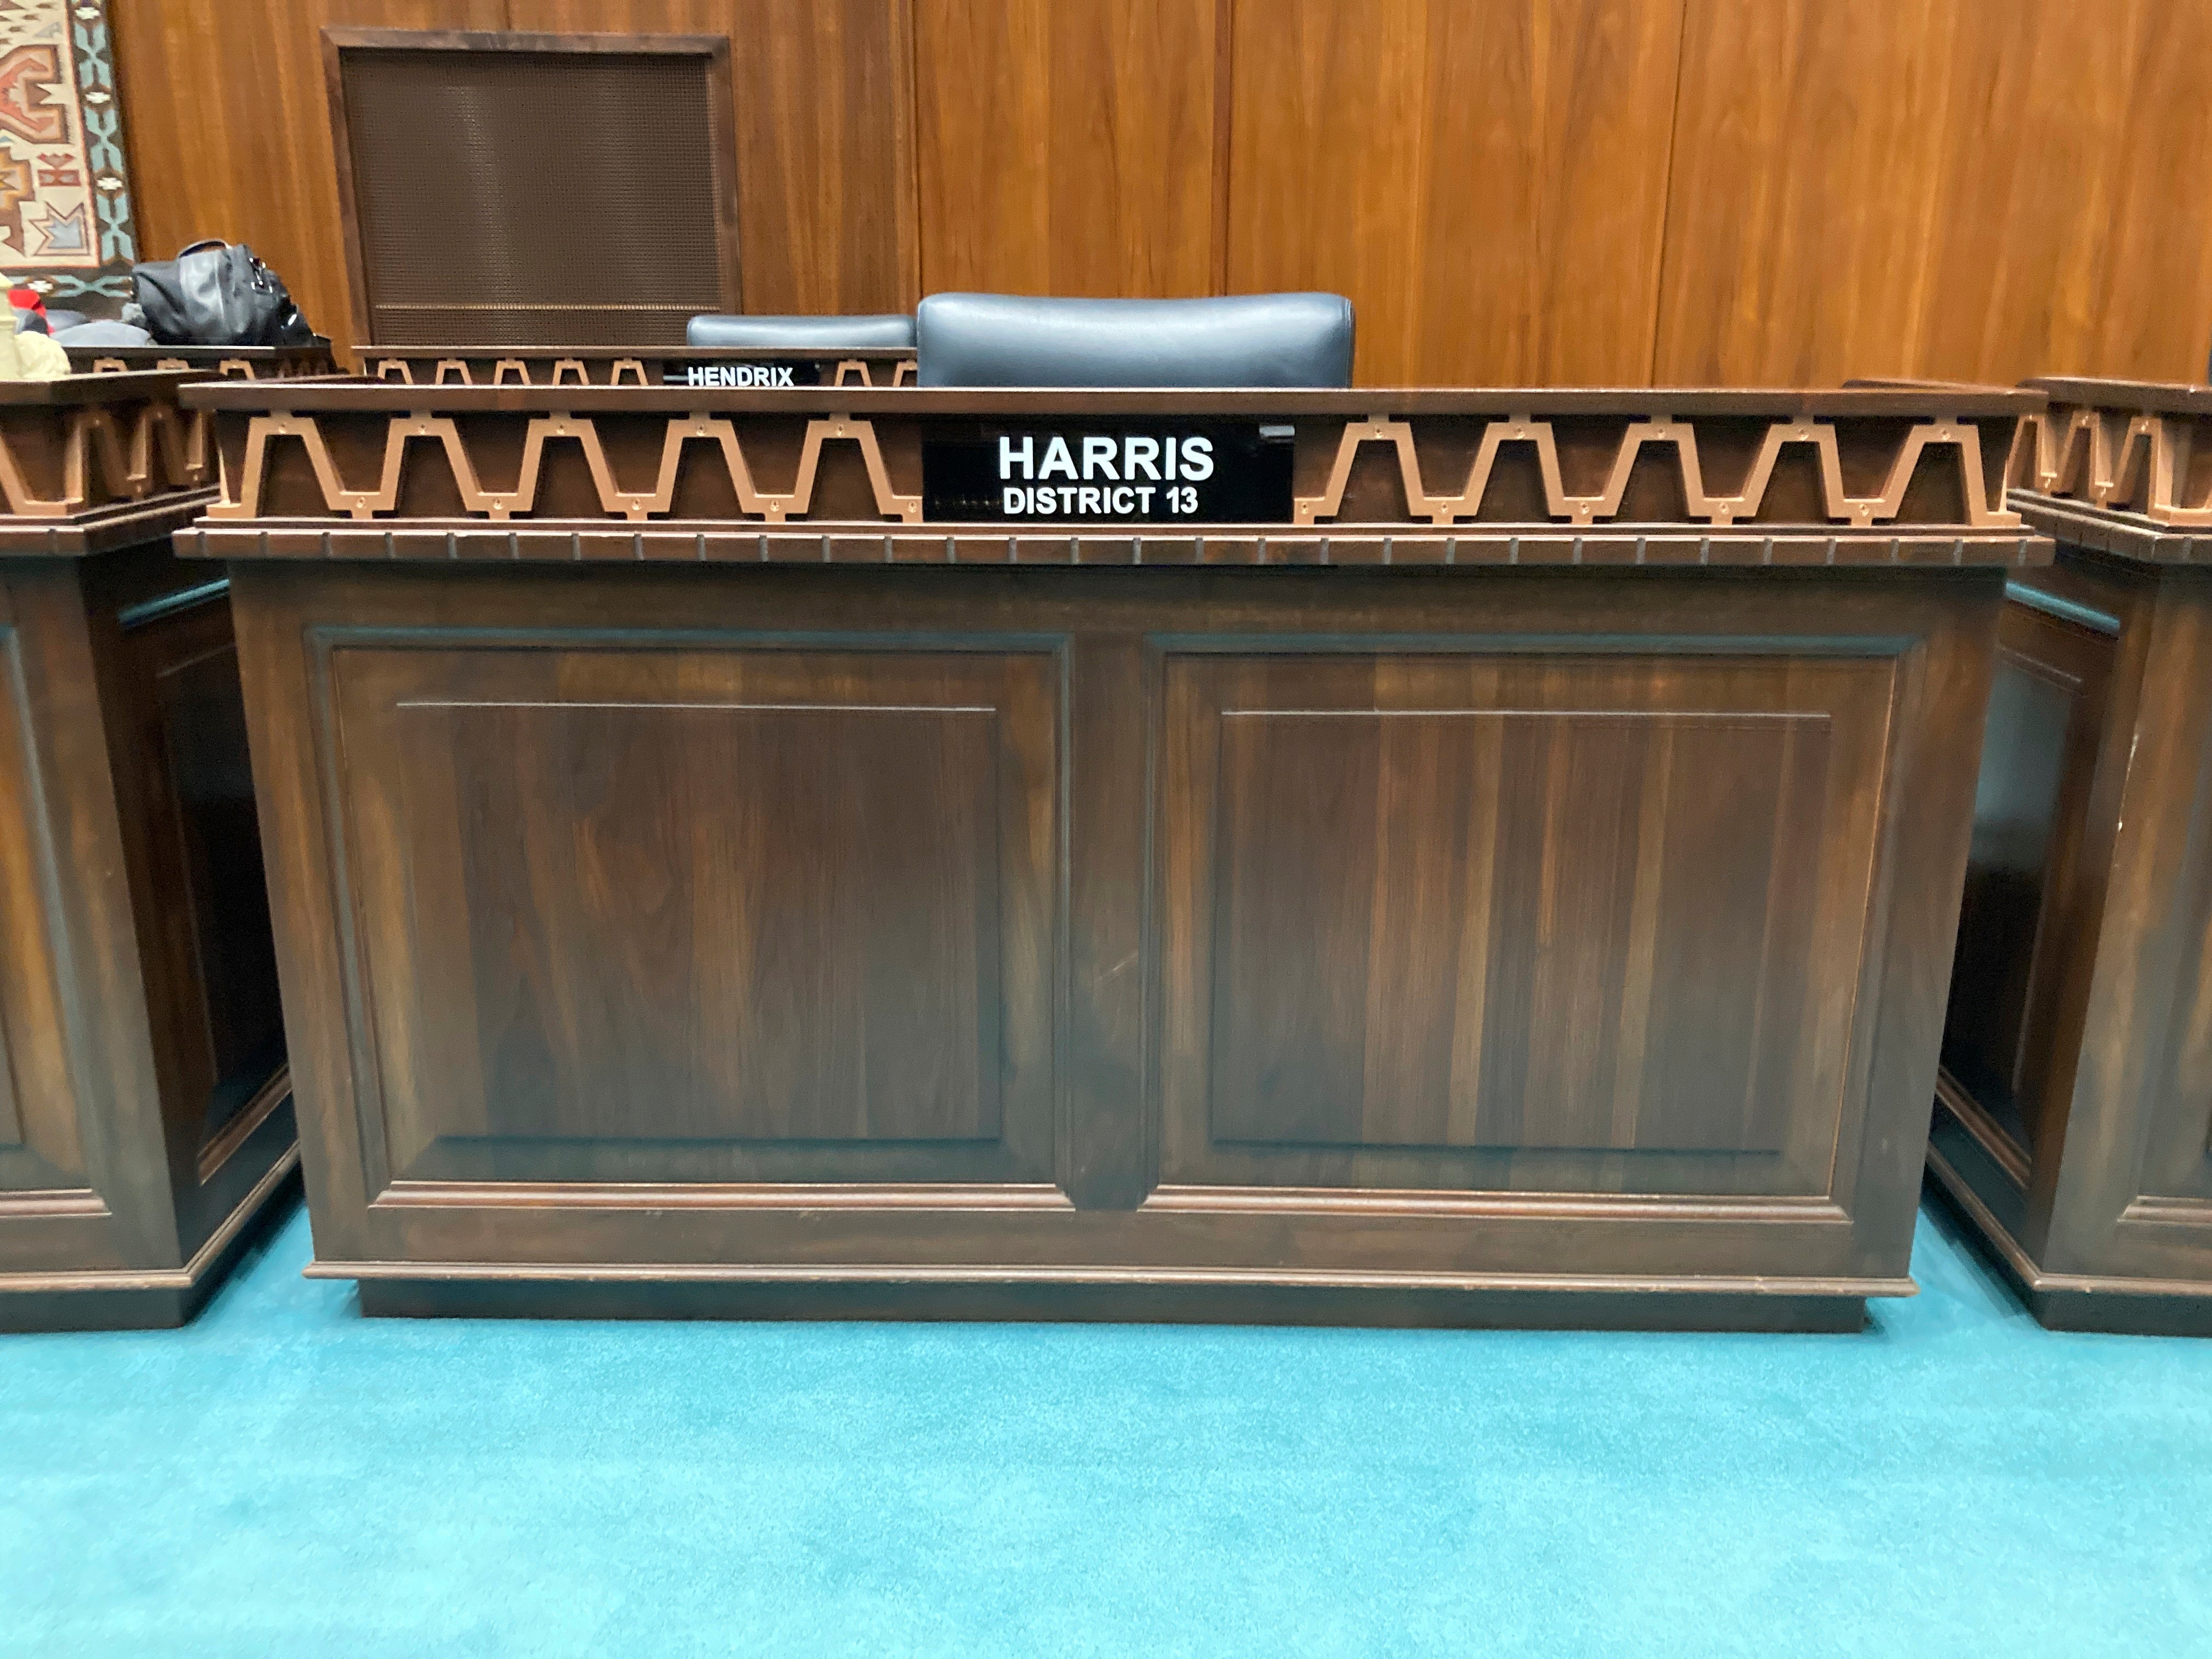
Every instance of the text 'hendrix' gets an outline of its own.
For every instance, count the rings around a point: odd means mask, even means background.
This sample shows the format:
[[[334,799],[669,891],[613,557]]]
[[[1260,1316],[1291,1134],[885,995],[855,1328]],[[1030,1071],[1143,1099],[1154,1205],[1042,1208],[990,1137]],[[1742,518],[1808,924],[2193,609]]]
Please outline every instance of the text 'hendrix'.
[[[696,364],[687,367],[684,382],[687,386],[744,388],[763,387],[795,387],[794,370],[792,365]]]

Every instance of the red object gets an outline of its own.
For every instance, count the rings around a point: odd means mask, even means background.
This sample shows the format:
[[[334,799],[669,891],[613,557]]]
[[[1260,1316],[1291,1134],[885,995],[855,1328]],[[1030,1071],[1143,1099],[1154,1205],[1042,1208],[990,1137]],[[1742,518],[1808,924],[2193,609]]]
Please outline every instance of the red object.
[[[16,311],[31,311],[44,319],[46,315],[42,296],[33,290],[27,288],[16,288],[9,289],[9,302]]]

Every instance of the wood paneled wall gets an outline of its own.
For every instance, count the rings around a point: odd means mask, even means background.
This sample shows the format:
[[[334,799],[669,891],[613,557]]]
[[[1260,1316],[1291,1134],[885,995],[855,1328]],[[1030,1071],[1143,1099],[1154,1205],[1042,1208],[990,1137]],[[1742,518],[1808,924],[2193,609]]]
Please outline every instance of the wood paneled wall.
[[[112,0],[144,240],[159,254],[202,234],[248,240],[287,277],[314,319],[337,333],[347,312],[318,35],[323,25],[728,33],[733,40],[744,299],[757,312],[907,309],[921,293],[955,287],[1091,295],[1176,295],[1319,287],[1351,295],[1359,310],[1359,376],[1369,383],[1828,383],[1854,374],[2012,380],[2045,371],[2202,380],[2212,337],[2212,200],[2199,187],[2212,154],[2212,0]]]
[[[2203,0],[1692,0],[1684,40],[1654,374],[1660,381],[1818,382],[1874,373],[2012,380],[2039,370],[2200,380],[2212,340],[2212,198],[2203,190],[2212,142],[2212,6]]]
[[[1246,0],[1238,9],[1232,60],[1228,278],[1231,291],[1315,286],[1350,294],[1358,307],[1360,377],[1372,382],[1644,383],[1650,372],[1681,0]]]
[[[981,289],[1081,295],[1190,295],[1221,291],[1220,218],[1228,179],[1217,151],[1228,99],[1221,78],[1228,0],[915,0],[922,272],[927,289]]]

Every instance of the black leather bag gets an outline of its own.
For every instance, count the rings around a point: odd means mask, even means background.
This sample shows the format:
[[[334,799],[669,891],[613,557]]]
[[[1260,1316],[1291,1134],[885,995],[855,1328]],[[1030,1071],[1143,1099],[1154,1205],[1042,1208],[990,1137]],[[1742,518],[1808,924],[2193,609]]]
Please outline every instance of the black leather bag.
[[[132,268],[135,295],[147,329],[159,343],[176,345],[269,346],[307,343],[315,337],[282,280],[245,246],[214,240],[191,244],[173,260],[143,263]]]

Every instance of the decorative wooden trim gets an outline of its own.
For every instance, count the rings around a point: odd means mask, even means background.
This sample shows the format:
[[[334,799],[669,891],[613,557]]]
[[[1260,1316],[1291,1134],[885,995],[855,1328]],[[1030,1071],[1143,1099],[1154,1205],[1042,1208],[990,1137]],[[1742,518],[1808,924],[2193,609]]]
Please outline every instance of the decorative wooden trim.
[[[159,491],[204,488],[212,481],[209,456],[209,421],[205,411],[187,412],[164,400],[136,402],[126,416],[118,417],[123,405],[87,404],[70,407],[64,416],[62,494],[50,498],[36,494],[13,434],[0,428],[0,501],[13,516],[43,520],[65,518],[94,505],[90,489],[89,467],[95,445],[105,478],[119,494],[105,499],[141,500]]]
[[[1920,422],[1906,434],[1879,496],[1858,499],[1846,495],[1834,425],[1806,418],[1778,422],[1768,428],[1740,493],[1727,497],[1706,493],[1694,428],[1665,415],[1631,422],[1622,438],[1604,489],[1595,495],[1571,495],[1564,488],[1554,426],[1528,412],[1488,422],[1465,481],[1456,495],[1431,495],[1425,487],[1411,425],[1382,414],[1346,424],[1324,490],[1296,501],[1294,522],[1305,526],[1335,517],[1360,447],[1372,441],[1394,446],[1407,499],[1413,514],[1442,525],[1476,517],[1503,444],[1530,441],[1537,453],[1549,514],[1579,526],[1613,517],[1621,506],[1638,455],[1647,443],[1672,447],[1689,517],[1723,526],[1757,514],[1784,446],[1809,444],[1818,455],[1828,518],[1861,528],[1895,516],[1927,447],[1953,444],[1960,451],[1968,523],[1977,527],[2017,526],[2019,515],[1987,500],[1978,430],[1951,416]]]
[[[194,1289],[275,1192],[299,1167],[301,1153],[296,1141],[286,1150],[244,1195],[188,1261],[177,1268],[0,1273],[0,1294]]]
[[[289,1098],[292,1093],[289,1064],[281,1064],[228,1123],[202,1149],[198,1160],[198,1174],[203,1184],[212,1177]]]
[[[119,501],[88,508],[60,518],[15,519],[0,514],[0,555],[11,557],[83,557],[151,542],[165,541],[203,515],[218,497],[213,488],[185,490],[166,490],[141,500]]]
[[[1291,404],[1298,476],[1319,480],[1318,493],[1294,496],[1286,528],[1525,526],[1525,540],[1609,526],[1644,542],[1696,530],[1698,561],[1763,562],[1745,545],[1816,532],[1820,548],[1852,539],[1850,554],[1823,550],[1822,562],[1893,560],[1892,540],[1937,541],[1945,550],[1904,556],[1967,561],[1953,543],[2022,544],[2020,514],[1988,499],[1980,426],[1950,412],[1908,420],[1779,411],[1753,425],[1734,409],[1689,418],[1629,404],[1613,428],[1561,429],[1561,420],[1531,407],[1441,423],[1389,410],[1342,416],[1321,395]],[[677,500],[724,499],[723,518],[780,524],[811,518],[823,447],[834,440],[858,445],[878,518],[919,524],[923,446],[942,422],[1019,419],[1036,393],[1008,393],[1003,416],[971,392],[950,400],[930,390],[808,389],[761,394],[693,388],[569,384],[586,373],[581,359],[548,358],[562,386],[413,386],[417,365],[382,363],[399,381],[271,386],[255,408],[210,385],[187,389],[187,406],[215,409],[223,423],[225,497],[216,518],[341,516],[362,520],[397,516],[410,440],[440,443],[464,513],[501,522],[537,514],[549,440],[577,441],[602,513],[631,523],[672,515]],[[296,437],[307,453],[317,491],[270,495],[270,442]],[[1647,446],[1668,450],[1678,489],[1662,508],[1634,483]],[[1778,511],[1773,485],[1792,445],[1808,450],[1816,469]],[[1218,526],[1128,526],[1122,538],[1155,544],[1215,538]],[[1387,445],[1403,493],[1354,473],[1363,447]],[[1227,394],[1206,392],[1188,398],[1154,394],[1152,417],[1216,411]],[[507,476],[514,416],[528,419],[515,488],[488,489],[484,475]],[[1711,455],[1723,446],[1743,480],[1730,494],[1710,489]],[[657,454],[651,488],[623,489],[615,483],[611,450],[639,472]],[[759,472],[792,466],[793,426],[806,419],[790,489],[763,489]],[[1594,494],[1571,493],[1567,482],[1577,463],[1604,482]],[[1877,494],[1852,495],[1845,479],[1881,480]],[[1619,553],[1592,544],[1592,556],[1634,563],[1643,552]],[[1439,494],[1438,475],[1465,467],[1456,490]],[[1410,538],[1413,556],[1452,562],[1449,548],[1425,552]],[[438,377],[470,373],[465,361],[440,361]],[[1526,446],[1536,462],[1506,461],[1508,446]],[[689,451],[694,439],[714,446],[719,464]],[[649,374],[645,356],[616,364]],[[573,502],[580,481],[572,477],[558,494]],[[1375,562],[1395,562],[1387,544]]]
[[[1376,1188],[1207,1187],[1170,1183],[1154,1188],[1138,1207],[1146,1211],[1205,1215],[1336,1214],[1411,1218],[1447,1216],[1472,1219],[1506,1218],[1633,1224],[1656,1220],[1694,1224],[1737,1221],[1851,1225],[1852,1217],[1845,1208],[1826,1195],[1602,1196],[1519,1191],[1453,1191]]]
[[[917,364],[912,349],[830,352],[801,349],[674,348],[465,349],[362,348],[365,374],[385,384],[405,385],[525,386],[576,386],[652,387],[662,385],[672,368],[694,364],[805,362],[823,365],[825,387],[911,386],[915,381]]]
[[[878,1263],[738,1264],[685,1262],[492,1262],[342,1261],[317,1259],[301,1271],[310,1279],[607,1283],[861,1283],[1103,1285],[1134,1286],[1204,1285],[1369,1290],[1515,1291],[1765,1297],[1904,1297],[1917,1295],[1919,1285],[1911,1278],[1497,1273],[1142,1266]]]
[[[1975,1140],[2014,1187],[2025,1192],[2032,1175],[2027,1151],[2014,1140],[1947,1069],[1939,1069],[1936,1092],[1938,1107],[1948,1111]]]
[[[106,1218],[113,1212],[98,1191],[90,1188],[70,1188],[0,1192],[0,1221],[71,1217]]]
[[[2186,465],[2194,422],[2166,414],[2119,415],[2124,424],[2116,435],[2114,414],[2096,409],[2061,410],[2023,420],[2015,434],[2005,474],[2009,483],[2056,498],[2076,500],[2098,507],[2130,507],[2154,523],[2178,526],[2212,526],[2212,503],[2190,504],[2177,499],[2177,478]]]
[[[2004,474],[2007,486],[2085,507],[2126,513],[2148,526],[2191,529],[2212,527],[2212,478],[2191,489],[2189,481],[2201,426],[2212,411],[2212,396],[2203,389],[2136,382],[2055,379],[2027,383],[2050,397],[2049,409],[2024,416],[2014,434]]]
[[[466,510],[500,522],[533,509],[547,441],[574,438],[581,447],[605,511],[634,521],[671,511],[684,443],[696,438],[717,444],[742,510],[775,524],[804,514],[811,502],[823,447],[830,441],[849,441],[860,447],[880,513],[909,524],[921,521],[921,497],[894,491],[872,423],[840,416],[808,422],[793,488],[782,495],[758,490],[732,422],[705,415],[673,418],[667,422],[655,487],[646,492],[623,491],[616,484],[596,424],[591,418],[559,414],[532,418],[526,429],[516,489],[507,492],[483,488],[455,422],[449,416],[422,413],[390,419],[378,485],[368,489],[348,489],[341,479],[319,426],[311,416],[256,415],[248,424],[238,496],[218,502],[210,512],[217,519],[239,520],[259,516],[270,438],[292,436],[301,441],[327,507],[361,520],[392,512],[398,505],[406,443],[412,439],[434,439],[443,446]]]
[[[609,520],[258,519],[216,508],[177,535],[179,552],[198,557],[512,562],[643,562],[1177,567],[1204,565],[1418,569],[1510,566],[1677,568],[2030,567],[2051,563],[2053,548],[2047,538],[2002,532],[1904,536],[1883,532],[1784,533],[1656,529],[1595,533],[1543,525],[1387,533],[1370,528],[1335,534],[1263,526],[1150,526],[1075,534],[1067,526],[892,526],[872,522],[776,523],[724,520],[618,524]]]
[[[1307,420],[1370,418],[1379,407],[1398,420],[1416,416],[1502,419],[1524,412],[1543,420],[1583,416],[1627,421],[1668,416],[1693,424],[1712,417],[1831,421],[1861,449],[1871,435],[1857,423],[1869,417],[1918,422],[1945,416],[2011,423],[2045,405],[2041,393],[1984,388],[1929,391],[1879,387],[1790,389],[1283,388],[1023,388],[916,386],[906,390],[622,388],[596,387],[577,408],[592,414],[664,410],[673,399],[726,413],[828,412],[834,408],[875,416],[958,416],[1010,420],[1048,416]],[[195,382],[182,392],[187,405],[230,411],[390,412],[395,406],[392,389],[353,380],[328,379],[260,386],[213,381]],[[530,361],[561,356],[593,362],[632,356],[672,362],[821,360],[817,350],[658,348],[494,348],[403,351],[377,348],[368,357],[507,355]],[[545,412],[558,395],[544,386],[509,402],[482,388],[448,387],[434,394],[440,412]],[[901,348],[836,353],[883,362],[913,355]]]
[[[2160,1194],[2141,1194],[2131,1200],[2121,1214],[2121,1223],[2184,1227],[2203,1230],[2212,1229],[2212,1200]],[[2212,1294],[2212,1285],[2208,1285],[2204,1294]]]
[[[2059,543],[2151,565],[2201,565],[2212,562],[2212,534],[2165,526],[2142,514],[2096,507],[2016,489],[2010,493],[2009,501],[2033,530]]]
[[[847,1210],[869,1212],[912,1210],[1068,1212],[1074,1203],[1060,1188],[1045,1183],[890,1183],[848,1186],[799,1183],[656,1183],[519,1182],[425,1182],[394,1181],[372,1199],[369,1208],[573,1208],[626,1210]]]
[[[2054,1273],[2041,1268],[1940,1151],[1931,1145],[1927,1158],[1928,1169],[1988,1241],[2023,1288],[2035,1293],[2067,1292],[2203,1299],[2212,1298],[2212,1280]]]
[[[74,373],[107,374],[149,372],[175,372],[250,381],[331,376],[337,372],[325,340],[314,346],[234,348],[142,346],[75,349],[69,353]]]

